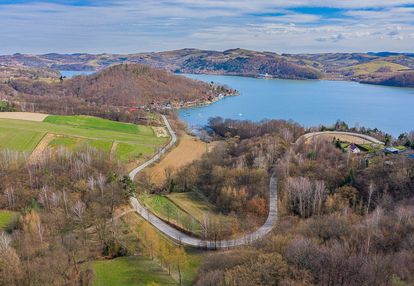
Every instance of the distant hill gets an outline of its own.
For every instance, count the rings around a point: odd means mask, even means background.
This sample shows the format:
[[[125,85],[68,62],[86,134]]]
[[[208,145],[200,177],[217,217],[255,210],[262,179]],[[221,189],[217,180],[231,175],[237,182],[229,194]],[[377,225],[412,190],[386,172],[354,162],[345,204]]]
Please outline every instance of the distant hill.
[[[0,65],[6,65],[56,69],[57,70],[101,70],[109,66],[122,63],[134,63],[143,64],[173,72],[236,75],[256,77],[266,76],[275,78],[296,79],[318,79],[351,80],[362,82],[369,82],[381,84],[382,81],[369,80],[373,78],[384,78],[396,73],[414,69],[414,54],[408,53],[383,52],[375,53],[331,53],[309,54],[279,54],[271,52],[261,52],[242,49],[234,49],[223,51],[213,51],[193,49],[184,49],[172,51],[121,55],[117,54],[101,54],[97,55],[85,54],[61,54],[27,55],[19,54],[0,56]]]
[[[8,79],[27,78],[36,80],[43,79],[50,79],[48,80],[57,79],[60,77],[60,73],[58,71],[48,68],[38,68],[22,66],[4,66],[0,65],[0,81]]]
[[[376,84],[389,86],[404,87],[409,87],[414,88],[414,71],[408,71],[404,72],[400,72],[388,74],[386,76],[374,78],[370,78],[362,80],[363,83]]]

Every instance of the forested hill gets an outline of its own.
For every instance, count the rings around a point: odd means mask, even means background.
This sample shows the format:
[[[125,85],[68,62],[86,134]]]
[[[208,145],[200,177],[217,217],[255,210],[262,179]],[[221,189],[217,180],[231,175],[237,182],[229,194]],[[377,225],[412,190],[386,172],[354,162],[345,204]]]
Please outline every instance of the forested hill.
[[[221,95],[228,95],[234,91],[223,87],[197,81],[165,71],[138,64],[123,64],[110,67],[92,75],[86,76],[78,76],[71,79],[60,79],[56,78],[49,80],[15,79],[11,78],[6,81],[0,82],[0,98],[18,104],[23,111],[37,111],[62,114],[73,113],[97,115],[106,114],[111,110],[121,111],[131,108],[135,111],[151,109],[162,109],[209,102],[215,100]]]
[[[223,51],[213,51],[193,49],[182,49],[173,51],[129,54],[125,55],[115,54],[59,54],[29,55],[19,54],[0,56],[0,65],[25,67],[48,68],[58,70],[101,70],[111,65],[123,63],[139,63],[174,72],[235,75],[259,77],[263,76],[276,78],[299,79],[317,79],[349,80],[377,84],[404,86],[414,86],[411,75],[414,71],[414,55],[407,53],[332,53],[308,54],[279,54],[271,52],[261,52],[242,49],[234,49]]]

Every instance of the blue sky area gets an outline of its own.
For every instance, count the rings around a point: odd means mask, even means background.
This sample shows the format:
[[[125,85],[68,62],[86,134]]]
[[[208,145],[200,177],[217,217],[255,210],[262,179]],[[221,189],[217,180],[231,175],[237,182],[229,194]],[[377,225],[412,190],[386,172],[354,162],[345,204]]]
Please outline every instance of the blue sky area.
[[[282,53],[349,52],[382,51],[414,52],[414,0],[344,0],[340,1],[314,0],[225,0],[137,0],[100,0],[60,0],[56,1],[10,0],[0,0],[0,25],[2,29],[0,40],[0,54],[8,54],[17,52],[38,54],[51,52],[68,53],[84,52],[95,53],[129,53],[187,48],[194,48],[222,50],[239,47],[249,49],[272,51]]]

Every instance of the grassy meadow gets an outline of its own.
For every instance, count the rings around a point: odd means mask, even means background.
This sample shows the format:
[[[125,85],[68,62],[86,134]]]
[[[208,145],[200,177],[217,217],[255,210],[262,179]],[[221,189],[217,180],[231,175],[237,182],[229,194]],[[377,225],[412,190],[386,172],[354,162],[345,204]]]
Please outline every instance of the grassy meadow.
[[[94,270],[95,276],[92,286],[116,286],[120,285],[127,286],[145,286],[152,282],[162,285],[177,285],[177,283],[166,271],[161,268],[157,262],[149,258],[138,256],[140,257],[122,257],[110,260],[96,261],[92,263],[92,269]]]
[[[202,234],[202,227],[200,223],[195,218],[185,211],[179,207],[168,198],[164,196],[160,195],[154,195],[142,194],[140,197],[140,201],[144,203],[151,211],[159,217],[182,228],[186,230],[194,233],[200,235]]]
[[[47,142],[47,146],[52,148],[63,147],[73,150],[86,146],[91,146],[108,154],[109,155],[113,145],[116,141],[115,157],[122,161],[128,162],[147,157],[154,153],[154,151],[167,142],[168,138],[157,138],[151,128],[147,126],[117,122],[99,118],[87,116],[48,116],[41,122],[30,121],[26,120],[0,119],[0,149],[8,149],[21,152],[32,153],[42,140],[46,134],[53,134],[54,138],[49,142]]]

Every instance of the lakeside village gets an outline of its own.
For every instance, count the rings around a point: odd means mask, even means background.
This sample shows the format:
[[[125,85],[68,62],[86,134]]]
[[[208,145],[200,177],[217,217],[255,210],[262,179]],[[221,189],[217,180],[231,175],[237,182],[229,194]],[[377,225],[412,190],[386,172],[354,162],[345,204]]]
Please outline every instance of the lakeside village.
[[[229,96],[235,96],[240,95],[238,91],[229,87],[221,85],[218,85],[213,82],[210,83],[211,89],[210,93],[198,99],[190,101],[181,100],[177,101],[170,100],[166,102],[158,102],[154,100],[148,105],[141,105],[137,106],[137,103],[131,103],[131,107],[126,107],[127,111],[131,113],[137,111],[141,110],[148,111],[161,111],[193,107],[211,104]]]

